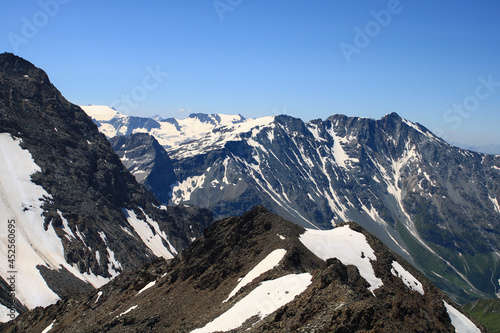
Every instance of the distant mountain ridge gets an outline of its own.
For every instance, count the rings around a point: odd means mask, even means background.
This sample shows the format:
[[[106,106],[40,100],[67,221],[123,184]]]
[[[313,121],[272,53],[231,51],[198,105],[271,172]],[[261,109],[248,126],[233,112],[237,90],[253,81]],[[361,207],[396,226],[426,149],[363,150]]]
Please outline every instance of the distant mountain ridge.
[[[356,224],[350,223],[328,231],[307,230],[257,206],[241,216],[218,221],[205,230],[204,234],[173,260],[167,262],[159,260],[135,272],[126,272],[97,291],[65,299],[45,309],[40,308],[25,314],[3,327],[3,332],[38,331],[50,328],[50,332],[79,332],[84,331],[129,332],[354,332],[361,331],[384,332],[487,332],[484,328],[471,320],[444,294],[419,272]]]
[[[97,121],[103,133],[148,133],[160,142],[177,142],[177,146],[163,145],[171,159],[176,181],[169,186],[161,185],[154,190],[170,198],[169,203],[190,203],[211,209],[217,217],[239,215],[258,204],[302,226],[328,229],[341,222],[355,221],[384,241],[392,249],[423,270],[432,281],[462,302],[479,298],[495,297],[500,289],[500,241],[500,157],[480,154],[453,147],[421,125],[406,120],[394,113],[384,116],[381,120],[334,115],[325,120],[314,120],[306,123],[299,119],[284,115],[254,119],[246,119],[235,124],[225,122],[215,126],[196,117],[185,120],[200,130],[187,141],[178,129],[172,131],[163,125],[150,131],[143,127],[127,126],[126,116],[119,116],[121,126],[113,127],[112,120]],[[139,158],[128,162],[133,169],[142,162]],[[223,116],[234,120],[236,116]]]
[[[500,145],[496,144],[478,145],[471,145],[460,143],[451,143],[454,145],[463,149],[473,151],[484,154],[496,155],[500,155]]]
[[[16,245],[11,266],[0,265],[0,321],[12,319],[11,314],[16,314],[38,306],[44,306],[54,303],[62,297],[102,286],[123,271],[134,269],[161,256],[169,258],[188,245],[213,219],[210,211],[191,206],[165,207],[127,171],[105,137],[79,107],[68,102],[51,83],[46,73],[32,64],[12,54],[6,53],[0,55],[0,209],[2,224],[0,243],[3,259],[7,257],[7,245]],[[13,225],[14,243],[7,236],[7,221]],[[11,296],[11,285],[15,286],[15,300]],[[10,309],[11,302],[15,302],[15,312]]]

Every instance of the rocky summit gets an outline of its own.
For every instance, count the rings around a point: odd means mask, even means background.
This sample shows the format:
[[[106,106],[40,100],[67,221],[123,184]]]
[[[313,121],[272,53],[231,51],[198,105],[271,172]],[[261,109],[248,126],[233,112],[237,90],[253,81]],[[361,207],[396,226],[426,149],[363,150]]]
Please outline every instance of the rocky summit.
[[[9,249],[9,264],[0,266],[0,321],[11,319],[15,315],[37,306],[46,306],[67,295],[98,288],[125,270],[135,269],[159,257],[171,258],[190,243],[212,220],[212,213],[208,210],[186,205],[175,207],[165,207],[127,171],[105,137],[81,108],[68,102],[52,84],[45,72],[17,56],[7,53],[0,55],[0,214],[2,226],[0,244],[3,253]]]
[[[442,292],[417,270],[358,225],[347,223],[328,231],[305,229],[269,212],[260,206],[239,217],[229,218],[215,223],[205,230],[204,234],[172,260],[159,259],[137,271],[124,273],[100,289],[81,295],[66,298],[44,309],[38,308],[20,316],[3,327],[4,332],[41,332],[50,328],[50,332],[246,332],[453,332],[486,332],[483,327],[473,322]]]

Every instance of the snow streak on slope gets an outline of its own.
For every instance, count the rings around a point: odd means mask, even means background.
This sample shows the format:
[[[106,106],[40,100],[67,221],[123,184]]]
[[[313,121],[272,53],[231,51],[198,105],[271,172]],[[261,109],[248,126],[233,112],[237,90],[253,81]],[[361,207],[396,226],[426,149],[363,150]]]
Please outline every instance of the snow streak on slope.
[[[337,258],[345,265],[355,265],[358,269],[361,275],[370,285],[370,290],[372,292],[383,285],[382,281],[374,275],[375,273],[370,261],[376,261],[377,259],[373,250],[368,243],[364,235],[351,229],[347,226],[340,227],[330,230],[315,230],[307,229],[305,233],[300,236],[300,241],[312,252],[321,259],[326,260],[332,258]]]
[[[500,206],[497,198],[494,198],[490,196],[490,199],[494,206],[496,211],[500,214]]]
[[[416,291],[423,295],[424,295],[424,292],[422,284],[410,273],[402,267],[399,263],[395,261],[395,262],[392,263],[391,273],[395,276],[399,277],[411,290]]]
[[[126,216],[129,223],[140,237],[146,246],[151,250],[153,254],[159,257],[163,257],[170,260],[177,252],[170,243],[165,232],[160,230],[159,225],[143,212],[143,215],[146,216],[147,222],[138,218],[133,210],[127,210],[123,209],[124,213]]]
[[[444,303],[453,326],[455,327],[456,333],[479,333],[481,332],[472,321],[471,321],[464,315],[452,306],[448,304],[445,300]]]
[[[341,138],[337,136],[332,126],[328,130],[328,132],[332,137],[334,141],[333,152],[334,158],[336,163],[340,166],[344,168],[347,168],[348,164],[349,166],[351,162],[358,162],[358,160],[356,159],[351,158],[347,155],[342,147],[341,143],[342,141],[346,141],[345,139],[341,140]]]
[[[227,311],[202,328],[197,329],[191,332],[201,333],[216,332],[222,331],[225,332],[238,328],[246,321],[254,316],[258,316],[258,322],[267,316],[293,300],[297,296],[306,290],[312,281],[312,275],[307,272],[302,274],[291,274],[272,280],[265,281]]]
[[[56,302],[59,298],[48,286],[37,268],[39,264],[53,270],[60,270],[61,266],[83,281],[90,283],[95,287],[100,287],[111,279],[94,275],[80,273],[76,266],[71,266],[66,262],[62,243],[51,224],[45,229],[41,206],[43,200],[51,200],[49,195],[42,187],[32,183],[30,175],[41,170],[34,162],[30,153],[20,147],[18,140],[14,140],[9,134],[1,133],[0,138],[0,209],[5,220],[15,220],[15,231],[16,259],[15,263],[16,279],[16,297],[29,308],[33,308],[37,306],[46,306]],[[0,251],[3,262],[7,262],[7,227],[0,230]],[[9,274],[8,265],[0,265],[0,275],[5,279]]]
[[[241,280],[237,286],[233,289],[227,298],[227,299],[222,302],[227,302],[231,298],[241,289],[264,273],[274,268],[279,264],[286,254],[286,250],[282,249],[277,249],[272,252],[256,266],[243,278]]]
[[[149,283],[139,291],[136,295],[136,296],[142,293],[148,289],[149,289],[155,285],[156,284],[156,280],[154,281],[153,281]]]
[[[189,201],[192,194],[194,190],[198,188],[202,188],[205,182],[205,178],[206,178],[205,174],[200,175],[202,176],[197,176],[189,177],[183,181],[172,187],[172,202],[176,205],[180,204],[182,200],[183,201]]]

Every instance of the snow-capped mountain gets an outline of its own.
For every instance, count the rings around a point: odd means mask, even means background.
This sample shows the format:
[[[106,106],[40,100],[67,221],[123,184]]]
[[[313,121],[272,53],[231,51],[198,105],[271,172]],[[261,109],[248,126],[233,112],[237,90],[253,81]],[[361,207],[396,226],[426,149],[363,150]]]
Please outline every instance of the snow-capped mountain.
[[[355,332],[359,331],[384,332],[487,332],[484,328],[469,318],[442,292],[417,270],[356,224],[351,223],[339,226],[332,230],[307,230],[265,210],[260,206],[241,216],[216,222],[206,229],[203,236],[198,239],[172,261],[159,260],[135,272],[125,273],[96,291],[66,299],[53,306],[28,312],[3,327],[4,332],[34,331],[66,332],[96,331],[117,332]]]
[[[209,208],[219,217],[238,215],[259,204],[302,226],[329,229],[339,222],[355,221],[384,241],[391,248],[424,271],[431,280],[460,301],[495,296],[500,291],[500,249],[498,236],[500,232],[500,156],[477,154],[451,146],[421,125],[406,120],[393,113],[379,120],[335,115],[325,120],[314,120],[307,123],[289,116],[280,116],[251,119],[238,118],[238,122],[218,122],[213,119],[234,119],[238,116],[193,115],[176,123],[191,123],[189,130],[199,133],[184,142],[183,125],[172,131],[160,119],[134,120],[136,124],[149,123],[148,127],[133,124],[126,116],[114,114],[113,118],[99,121],[98,109],[90,107],[102,131],[112,136],[120,132],[125,133],[148,133],[161,144],[166,137],[170,140],[164,147],[170,156],[177,181],[169,186],[160,185],[154,190],[170,198],[171,203],[189,203]],[[142,158],[126,161],[135,171]],[[117,118],[121,126],[114,127]],[[127,151],[126,141],[121,147]]]
[[[210,134],[216,129],[220,129],[226,127],[230,128],[232,133],[238,133],[245,132],[253,127],[254,119],[246,119],[240,115],[216,115],[192,114],[187,118],[180,120],[172,118],[164,119],[160,117],[150,118],[145,118],[130,116],[126,116],[111,108],[104,106],[89,105],[80,107],[99,125],[99,130],[109,138],[119,136],[129,136],[136,133],[147,133],[153,136],[169,153],[171,157],[176,158],[175,153],[180,145],[206,138],[211,138]],[[184,149],[180,156],[186,157],[198,154],[205,148],[210,149],[223,146],[224,142],[217,142],[219,138],[217,136],[215,141],[211,140],[198,147],[192,154]]]
[[[44,72],[25,60],[8,53],[0,54],[0,215],[2,227],[0,233],[0,251],[2,258],[0,268],[0,321],[5,321],[26,310],[55,303],[60,297],[100,287],[123,271],[134,269],[159,257],[171,258],[190,243],[213,220],[209,210],[192,207],[163,207],[152,194],[145,190],[125,168],[105,137],[79,107],[69,103],[51,83]]]

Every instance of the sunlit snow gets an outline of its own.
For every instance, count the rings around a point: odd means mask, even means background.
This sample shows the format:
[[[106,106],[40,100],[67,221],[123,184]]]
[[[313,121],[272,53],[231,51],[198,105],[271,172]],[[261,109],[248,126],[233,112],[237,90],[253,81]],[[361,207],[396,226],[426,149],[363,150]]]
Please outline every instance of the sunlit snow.
[[[292,301],[297,296],[306,290],[312,281],[312,275],[307,272],[302,274],[291,274],[273,280],[265,281],[258,287],[237,303],[230,309],[217,318],[212,321],[202,328],[197,329],[191,332],[203,333],[223,331],[223,332],[238,328],[246,321],[254,316],[258,316],[260,321],[261,320],[281,307]]]
[[[264,273],[270,270],[279,265],[279,264],[286,254],[286,250],[282,249],[277,249],[272,252],[251,270],[239,283],[232,291],[224,302],[228,301],[231,298],[242,288]]]
[[[172,258],[177,253],[174,248],[169,242],[168,238],[164,231],[160,230],[158,223],[145,214],[147,222],[138,218],[133,210],[128,210],[124,209],[123,211],[126,216],[129,223],[140,237],[144,243],[152,252],[154,254],[159,257],[163,257],[168,259]],[[163,242],[164,242],[169,246],[171,250],[165,246]],[[152,227],[155,231],[153,233]]]
[[[448,303],[444,301],[445,306],[453,326],[455,327],[456,333],[480,333],[481,331],[475,325],[472,321],[471,321],[464,315],[452,306],[448,304]]]
[[[50,332],[50,329],[51,331],[56,321],[55,319],[48,327],[44,329],[41,333],[46,333]]]
[[[135,306],[133,306],[127,310],[121,313],[117,316],[114,318],[118,318],[130,312],[138,307],[136,304]]]
[[[149,283],[139,291],[136,295],[138,295],[142,293],[148,289],[152,287],[156,284],[156,281],[153,281]]]
[[[14,140],[9,134],[1,133],[0,139],[0,210],[5,219],[14,219],[16,227],[16,260],[15,264],[16,278],[16,297],[30,309],[39,306],[45,306],[55,303],[59,298],[48,286],[36,267],[40,264],[56,271],[62,266],[78,278],[91,284],[95,287],[99,287],[111,279],[91,274],[81,273],[76,266],[71,266],[66,262],[62,243],[51,223],[45,231],[40,199],[51,197],[42,187],[32,183],[30,175],[41,169],[34,162],[30,153],[20,147],[19,140]],[[0,233],[0,254],[3,258],[7,258],[7,228],[1,228]],[[0,265],[0,275],[5,279],[11,270],[7,265]],[[63,225],[68,236],[72,234],[66,225],[67,221],[63,220]]]
[[[392,265],[391,271],[393,275],[399,277],[410,289],[418,292],[424,296],[424,292],[422,284],[410,273],[401,266],[398,262],[394,261]]]
[[[307,229],[305,233],[300,236],[300,241],[312,252],[321,259],[326,260],[332,258],[337,258],[345,265],[355,265],[358,269],[361,275],[370,285],[369,290],[372,292],[383,285],[382,281],[376,277],[370,260],[376,261],[377,259],[373,250],[368,243],[364,235],[351,229],[347,225],[342,227],[338,227],[331,230],[315,230]]]

